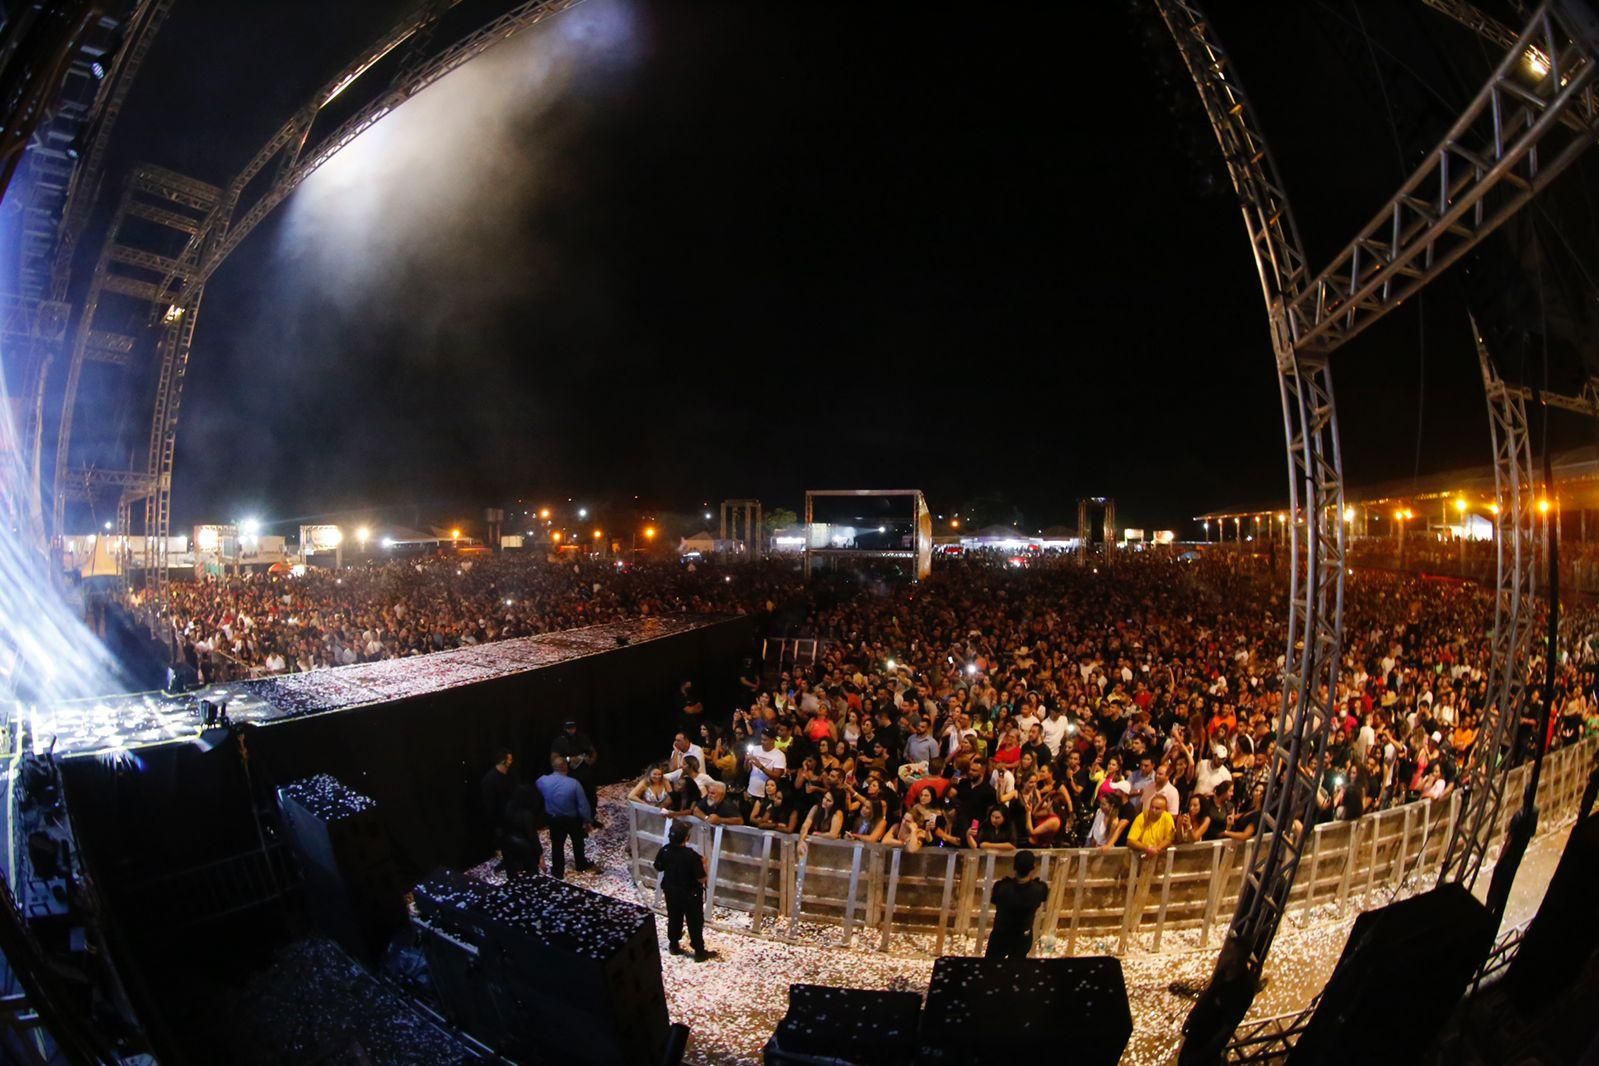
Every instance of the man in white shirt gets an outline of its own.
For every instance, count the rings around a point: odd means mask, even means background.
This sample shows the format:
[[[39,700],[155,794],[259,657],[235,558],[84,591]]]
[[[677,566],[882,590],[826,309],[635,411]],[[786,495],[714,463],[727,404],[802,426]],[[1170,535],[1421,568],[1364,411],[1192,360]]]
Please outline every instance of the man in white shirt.
[[[1175,787],[1169,781],[1169,764],[1161,763],[1155,770],[1153,778],[1145,787],[1141,796],[1135,797],[1140,811],[1148,811],[1150,797],[1161,794],[1166,800],[1166,810],[1179,809],[1180,797]]]
[[[754,797],[764,797],[767,781],[773,779],[781,779],[786,772],[786,753],[775,747],[775,737],[769,733],[763,733],[758,748],[746,755],[746,764],[749,770],[749,778],[747,795]]]
[[[1056,703],[1051,709],[1049,716],[1041,723],[1042,736],[1053,757],[1059,757],[1061,745],[1069,732],[1070,724],[1060,703]]]
[[[688,738],[686,734],[679,732],[674,739],[669,761],[668,770],[674,773],[682,770],[684,756],[693,756],[697,761],[700,767],[704,767],[705,762],[702,749]]]
[[[1212,796],[1220,782],[1232,780],[1232,775],[1226,763],[1227,753],[1225,746],[1219,745],[1208,749],[1206,757],[1197,761],[1194,793],[1203,796]]]

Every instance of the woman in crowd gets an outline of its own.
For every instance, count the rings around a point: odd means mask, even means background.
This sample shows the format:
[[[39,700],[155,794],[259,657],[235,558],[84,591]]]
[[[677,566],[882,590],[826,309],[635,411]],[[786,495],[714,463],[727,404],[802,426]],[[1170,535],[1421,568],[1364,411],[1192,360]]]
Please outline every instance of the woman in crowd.
[[[760,828],[787,833],[794,832],[799,820],[798,811],[779,782],[773,779],[767,779],[764,796],[756,800],[752,808],[750,824]]]
[[[852,829],[846,834],[846,838],[869,843],[876,843],[882,840],[888,828],[888,820],[885,805],[879,800],[868,798],[851,820]]]
[[[1185,844],[1201,842],[1206,840],[1211,826],[1211,816],[1206,806],[1205,798],[1197,794],[1193,794],[1188,797],[1185,808],[1178,818],[1176,824],[1177,842]]]
[[[802,842],[813,835],[831,839],[839,839],[842,835],[844,823],[844,812],[834,792],[826,789],[821,794],[817,804],[813,806],[806,816],[800,831],[800,838]]]
[[[1024,829],[1031,846],[1037,848],[1055,847],[1061,839],[1066,820],[1056,808],[1056,790],[1041,787],[1037,777],[1028,780],[1022,791],[1021,799],[1024,821]]]
[[[993,806],[977,827],[968,830],[966,846],[982,850],[1005,851],[1015,851],[1017,847],[1017,838],[1015,826],[1002,806]]]
[[[664,767],[657,765],[652,767],[635,785],[629,793],[629,799],[634,802],[644,803],[665,810],[673,805],[673,794],[670,784],[666,781]]]

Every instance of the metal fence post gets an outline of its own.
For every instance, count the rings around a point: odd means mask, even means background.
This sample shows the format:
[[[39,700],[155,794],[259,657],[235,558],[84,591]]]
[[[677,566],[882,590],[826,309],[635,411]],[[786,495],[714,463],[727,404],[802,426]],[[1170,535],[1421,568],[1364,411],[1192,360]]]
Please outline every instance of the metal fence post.
[[[1165,867],[1163,873],[1163,883],[1155,933],[1152,944],[1152,950],[1159,952],[1164,931],[1168,910],[1175,855],[1175,849],[1167,848],[1165,852]]]
[[[900,874],[903,848],[893,848],[885,894],[879,950],[885,952],[889,949],[893,924],[894,910]]]

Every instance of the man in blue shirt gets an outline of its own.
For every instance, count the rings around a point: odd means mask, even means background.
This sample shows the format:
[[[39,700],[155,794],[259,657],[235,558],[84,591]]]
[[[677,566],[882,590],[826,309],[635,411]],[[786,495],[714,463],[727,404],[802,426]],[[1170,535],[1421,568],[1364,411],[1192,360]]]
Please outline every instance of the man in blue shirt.
[[[551,755],[552,773],[539,777],[537,787],[544,800],[551,839],[551,877],[564,878],[566,839],[571,838],[575,870],[582,872],[594,868],[586,859],[584,851],[585,830],[593,822],[593,811],[581,785],[570,776],[568,761],[563,755]]]

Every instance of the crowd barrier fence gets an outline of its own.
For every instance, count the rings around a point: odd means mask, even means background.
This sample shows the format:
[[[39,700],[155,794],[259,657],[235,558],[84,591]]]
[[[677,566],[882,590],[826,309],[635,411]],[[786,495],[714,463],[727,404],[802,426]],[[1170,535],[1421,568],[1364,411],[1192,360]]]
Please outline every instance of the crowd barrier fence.
[[[796,835],[740,826],[712,825],[690,817],[690,844],[704,856],[707,868],[706,916],[712,926],[731,927],[717,920],[719,910],[748,914],[746,931],[790,940],[806,923],[837,927],[837,943],[935,956],[979,947],[987,938],[993,884],[1013,872],[1010,853],[928,847],[915,852],[889,845],[813,837],[802,843]],[[1125,953],[1134,948],[1160,952],[1175,932],[1192,933],[1179,948],[1217,945],[1236,905],[1244,872],[1262,837],[1246,842],[1227,840],[1174,846],[1152,858],[1126,849],[1036,849],[1039,876],[1050,888],[1033,930],[1043,953]],[[1459,792],[1439,800],[1413,802],[1350,821],[1315,825],[1291,892],[1289,914],[1325,905],[1333,916],[1381,905],[1406,885],[1424,885],[1435,879],[1464,797]],[[1548,755],[1537,795],[1540,831],[1547,832],[1574,818],[1599,741],[1590,739]],[[673,819],[647,804],[629,803],[629,870],[635,886],[652,893],[657,910],[663,906],[653,861]],[[1511,769],[1489,856],[1495,853],[1512,813],[1519,808],[1531,765]]]

